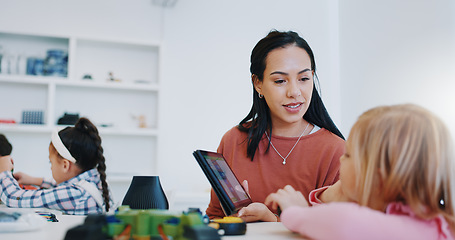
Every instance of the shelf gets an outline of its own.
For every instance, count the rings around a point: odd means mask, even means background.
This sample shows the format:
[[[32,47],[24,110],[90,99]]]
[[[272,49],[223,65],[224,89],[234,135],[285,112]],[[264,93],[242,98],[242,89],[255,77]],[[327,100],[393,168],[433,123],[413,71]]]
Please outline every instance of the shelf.
[[[15,120],[14,124],[0,123],[0,132],[6,135],[14,147],[15,167],[34,176],[49,171],[48,162],[48,150],[51,131],[67,127],[67,125],[57,125],[58,120],[66,113],[77,114],[81,117],[86,117],[97,126],[102,140],[103,153],[106,160],[108,181],[115,197],[120,200],[134,175],[150,175],[156,171],[157,165],[159,134],[158,113],[160,90],[160,78],[161,44],[157,42],[146,42],[139,39],[107,39],[85,36],[42,35],[38,33],[0,32],[0,40],[3,72],[0,73],[0,119]],[[62,63],[65,74],[56,73],[62,77],[28,74],[53,74],[44,70],[43,61],[51,49],[61,49],[67,56]],[[25,111],[39,111],[43,113],[42,125],[21,124]],[[27,69],[27,61],[38,63],[38,69],[34,68]],[[83,79],[89,74],[92,79]]]
[[[23,124],[0,124],[0,132],[9,133],[13,132],[22,133],[50,133],[53,129],[50,127],[46,125]]]
[[[53,77],[34,76],[30,75],[25,75],[5,74],[0,74],[0,83],[3,82],[7,83],[28,84],[34,84],[47,85],[53,82],[58,81],[67,81],[67,78]]]
[[[94,88],[117,89],[127,90],[150,91],[158,91],[159,89],[158,84],[152,83],[133,83],[111,82],[96,82],[89,80],[82,80],[74,81],[67,78],[56,77],[40,76],[22,75],[18,75],[0,74],[0,82],[22,84],[30,84],[45,85],[54,84],[57,86],[68,86],[81,87]]]
[[[66,127],[66,125],[59,125],[49,126],[45,125],[23,124],[0,124],[0,132],[7,132],[11,133],[15,132],[20,133],[48,133],[50,134],[53,130],[57,129],[61,129]],[[158,136],[158,132],[156,129],[148,128],[124,129],[118,129],[106,127],[97,127],[101,135],[107,135],[116,136],[114,135],[123,136]]]

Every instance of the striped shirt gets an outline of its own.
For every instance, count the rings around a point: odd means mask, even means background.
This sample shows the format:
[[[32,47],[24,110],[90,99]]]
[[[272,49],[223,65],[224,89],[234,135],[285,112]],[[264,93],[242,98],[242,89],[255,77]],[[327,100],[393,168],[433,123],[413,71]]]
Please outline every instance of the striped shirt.
[[[0,173],[0,198],[2,202],[9,207],[24,208],[46,208],[59,210],[66,214],[75,215],[84,215],[96,213],[103,213],[103,207],[96,203],[95,198],[90,195],[86,190],[77,184],[82,180],[93,183],[97,186],[101,194],[101,182],[97,169],[92,169],[78,175],[78,176],[56,185],[54,180],[46,179],[44,178],[39,190],[26,190],[22,189],[12,175],[11,171],[5,171]]]

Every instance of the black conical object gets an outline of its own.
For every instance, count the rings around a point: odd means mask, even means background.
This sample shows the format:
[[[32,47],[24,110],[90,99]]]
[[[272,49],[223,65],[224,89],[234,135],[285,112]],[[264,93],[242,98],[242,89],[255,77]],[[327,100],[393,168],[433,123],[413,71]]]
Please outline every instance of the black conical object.
[[[160,183],[159,176],[133,176],[133,178],[129,188],[123,200],[122,205],[128,205],[132,209],[169,209],[168,201],[162,187]]]

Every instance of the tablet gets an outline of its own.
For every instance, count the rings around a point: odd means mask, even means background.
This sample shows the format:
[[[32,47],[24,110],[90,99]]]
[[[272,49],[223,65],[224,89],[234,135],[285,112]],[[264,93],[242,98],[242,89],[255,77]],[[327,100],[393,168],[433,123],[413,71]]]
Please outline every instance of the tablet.
[[[249,205],[252,201],[241,184],[240,183],[222,155],[218,153],[201,150],[195,150],[193,154],[209,181],[221,204],[223,210],[226,216],[229,216],[238,212],[241,208]]]

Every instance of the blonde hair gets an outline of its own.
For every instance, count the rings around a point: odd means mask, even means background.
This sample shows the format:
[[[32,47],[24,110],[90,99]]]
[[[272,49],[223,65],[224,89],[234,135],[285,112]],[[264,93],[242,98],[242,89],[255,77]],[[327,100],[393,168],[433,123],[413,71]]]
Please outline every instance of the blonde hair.
[[[425,109],[416,105],[406,104],[404,105],[385,106],[374,108],[361,115],[351,130],[347,143],[353,145],[351,154],[355,161],[355,168],[358,194],[357,198],[360,205],[370,206],[373,197],[381,197],[384,203],[397,202],[402,202],[410,207],[417,216],[423,219],[433,218],[440,214],[444,216],[454,230],[455,225],[454,210],[455,192],[454,194],[455,181],[453,146],[449,131],[443,122],[433,114]]]

